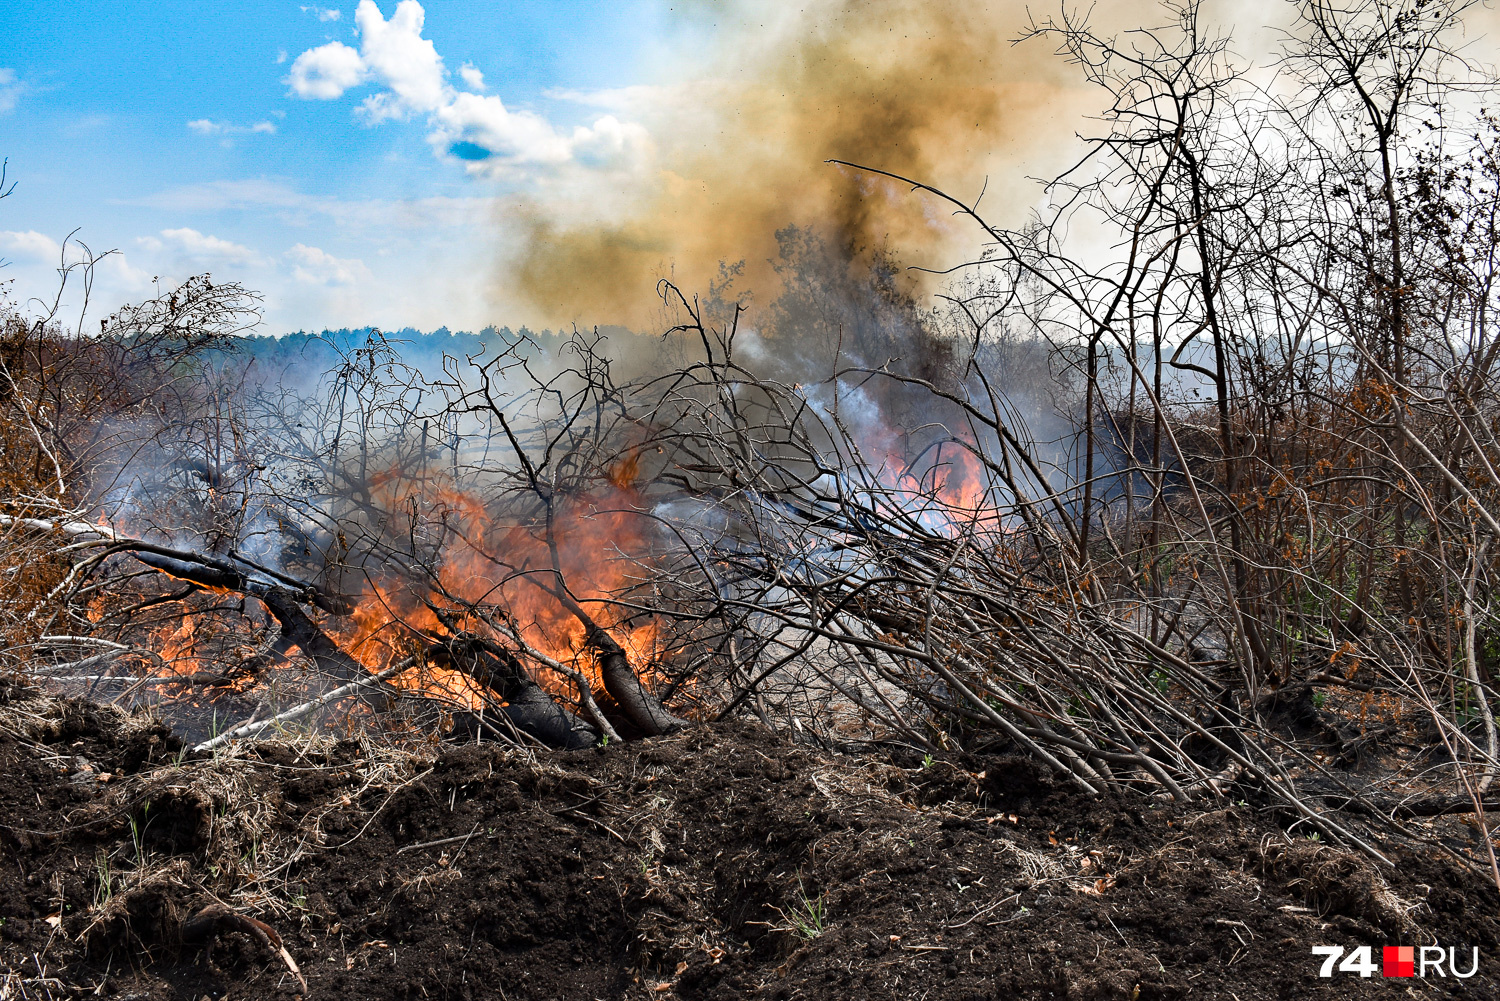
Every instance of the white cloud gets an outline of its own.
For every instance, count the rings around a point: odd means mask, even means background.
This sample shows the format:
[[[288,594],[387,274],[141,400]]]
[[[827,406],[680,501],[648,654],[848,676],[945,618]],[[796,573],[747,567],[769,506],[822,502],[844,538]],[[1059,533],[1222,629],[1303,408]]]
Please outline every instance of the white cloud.
[[[421,37],[425,14],[418,0],[400,0],[389,22],[385,20],[373,0],[361,0],[354,16],[361,39],[361,54],[369,71],[389,88],[389,92],[374,95],[365,102],[364,108],[375,119],[400,116],[410,111],[431,113],[443,106],[452,93],[446,82],[446,69],[432,42]]]
[[[0,251],[17,255],[32,260],[55,263],[61,260],[62,246],[51,237],[36,231],[0,231]]]
[[[459,74],[469,88],[475,91],[484,91],[486,87],[482,71],[471,63],[466,62],[459,68]]]
[[[242,267],[258,263],[260,256],[250,248],[189,228],[161,230],[160,237],[145,237],[137,241],[140,246],[151,251],[168,250],[192,262],[199,264],[219,262]]]
[[[422,37],[425,13],[418,0],[401,0],[387,21],[374,0],[360,0],[354,18],[360,41],[359,51],[335,41],[307,51],[296,58],[287,81],[296,95],[311,99],[335,99],[357,84],[373,80],[381,89],[364,99],[359,110],[370,123],[424,113],[433,129],[428,138],[437,156],[463,161],[471,173],[496,173],[515,166],[559,166],[570,163],[597,168],[636,168],[651,152],[650,136],[642,126],[608,115],[566,134],[534,111],[508,109],[498,96],[458,91],[448,81],[448,71],[431,41]],[[482,71],[464,63],[458,74],[471,91],[485,90]]]
[[[567,139],[557,133],[551,124],[538,115],[525,111],[511,112],[498,97],[458,93],[448,105],[437,110],[434,119],[439,127],[429,139],[442,151],[450,151],[464,143],[474,146],[471,156],[481,160],[492,154],[523,163],[564,163],[572,157],[572,150]]]
[[[267,121],[262,121],[247,125],[243,125],[226,122],[217,122],[207,119],[200,119],[187,122],[187,127],[194,132],[205,135],[223,135],[259,133],[273,134],[277,131],[274,123]]]
[[[475,330],[491,322],[542,326],[556,317],[532,315],[517,305],[498,301],[494,283],[487,279],[496,250],[495,213],[514,197],[438,197],[407,200],[343,199],[300,192],[275,178],[176,188],[131,202],[193,227],[117,234],[97,248],[121,245],[129,254],[110,254],[96,268],[88,312],[80,319],[84,287],[77,272],[64,290],[59,323],[96,332],[99,319],[120,306],[166,292],[191,275],[211,272],[217,279],[238,281],[264,295],[266,332],[373,324],[386,328],[447,326]],[[57,296],[61,232],[52,236],[18,228],[0,232],[0,258],[10,262],[0,272],[0,282],[15,280],[9,294],[23,314],[46,315]],[[67,247],[67,261],[77,261],[82,249],[75,243]],[[338,232],[340,243],[332,244],[326,232]],[[219,220],[218,211],[233,216],[234,223]],[[91,244],[108,238],[96,232]]]
[[[0,253],[14,254],[18,260],[54,268],[60,265],[72,266],[83,263],[92,258],[96,261],[97,271],[108,275],[138,283],[150,277],[128,264],[123,254],[115,250],[110,250],[101,256],[82,241],[76,239],[69,242],[66,247],[45,234],[33,230],[29,231],[0,231]]]
[[[0,115],[12,111],[20,96],[26,91],[26,85],[18,79],[14,69],[0,67]]]
[[[305,13],[310,13],[316,16],[320,22],[340,21],[342,14],[339,9],[327,9],[319,7],[315,6],[301,6],[301,11]]]
[[[363,82],[367,76],[366,67],[358,51],[340,42],[330,42],[322,46],[303,52],[293,63],[286,81],[296,95],[305,99],[336,99],[347,90]]]
[[[613,116],[603,116],[588,127],[576,127],[571,138],[572,153],[579,162],[591,166],[606,166],[624,163],[644,157],[650,151],[650,139],[645,129],[638,124],[620,121]]]
[[[50,316],[72,330],[97,329],[97,317],[125,302],[138,300],[154,291],[153,275],[131,265],[123,254],[112,250],[100,256],[81,241],[73,240],[64,248],[57,240],[36,231],[0,231],[0,261],[14,254],[4,273],[9,279],[13,265],[16,288],[33,297],[17,304],[23,314],[32,317]],[[87,281],[79,267],[91,259],[95,260]],[[69,269],[66,276],[60,275],[59,266]]]
[[[119,301],[137,298],[153,287],[154,277],[146,271],[132,266],[123,253],[112,253],[101,262],[99,267],[106,282],[106,290],[113,289]]]
[[[299,282],[312,285],[352,285],[372,278],[370,270],[360,259],[339,259],[318,248],[298,243],[283,254],[293,264],[293,277]]]
[[[213,211],[251,207],[299,207],[307,203],[311,198],[282,183],[263,179],[213,181],[179,187],[127,203],[153,208],[184,212]]]

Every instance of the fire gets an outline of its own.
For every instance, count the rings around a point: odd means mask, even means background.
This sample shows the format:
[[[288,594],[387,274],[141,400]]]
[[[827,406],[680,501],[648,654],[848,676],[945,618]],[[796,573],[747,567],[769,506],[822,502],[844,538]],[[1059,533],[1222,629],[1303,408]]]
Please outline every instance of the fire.
[[[433,580],[416,583],[371,582],[338,635],[342,645],[372,670],[381,670],[456,628],[484,636],[518,653],[542,686],[565,698],[574,696],[572,680],[547,666],[552,661],[578,672],[594,690],[602,686],[596,657],[586,641],[586,625],[567,605],[572,601],[619,643],[647,685],[665,653],[657,623],[628,621],[616,601],[641,582],[633,570],[649,550],[634,508],[640,459],[633,454],[610,467],[607,485],[594,495],[558,502],[552,513],[556,565],[541,517],[524,523],[497,515],[479,494],[447,484],[419,483],[392,473],[378,483],[392,510],[416,505],[449,533]],[[893,505],[934,533],[954,537],[964,531],[1009,533],[1006,517],[998,508],[988,472],[972,450],[954,442],[925,452],[916,463],[888,460],[877,475],[880,504]],[[462,707],[479,708],[486,694],[463,673],[421,663],[394,678],[397,685]]]
[[[245,690],[256,685],[258,678],[254,671],[237,672],[254,654],[257,646],[238,619],[209,613],[201,605],[202,596],[214,594],[206,589],[162,608],[167,621],[148,628],[146,647],[154,651],[162,669],[159,676],[172,675],[186,679],[197,675],[217,678],[213,685]]]
[[[198,631],[198,616],[184,615],[174,630],[169,625],[161,627],[159,632],[164,634],[158,647],[158,653],[170,673],[188,675],[200,672],[201,663],[195,651]]]
[[[1016,530],[1010,519],[997,505],[994,489],[983,464],[972,448],[953,442],[929,450],[915,463],[901,461],[892,449],[874,478],[884,491],[878,503],[897,513],[913,518],[929,531],[951,538],[967,531],[976,531],[982,536],[1006,535]]]
[[[652,574],[650,522],[640,516],[640,457],[633,453],[614,463],[592,493],[553,498],[550,517],[536,498],[494,500],[478,489],[463,489],[447,479],[393,469],[371,480],[377,508],[412,512],[426,531],[439,534],[440,550],[419,575],[376,574],[366,581],[349,617],[329,617],[323,624],[340,646],[372,673],[409,659],[413,665],[393,678],[392,684],[459,708],[480,709],[496,695],[462,672],[432,663],[423,654],[433,643],[459,632],[481,636],[515,653],[534,680],[566,702],[577,698],[576,683],[603,688],[596,652],[587,641],[586,618],[609,633],[649,688],[661,679],[660,666],[669,654],[659,623],[622,605]],[[887,459],[869,475],[871,503],[950,539],[968,531],[1007,531],[987,469],[970,448],[948,441],[902,461],[894,432],[876,451]],[[156,628],[152,644],[172,674],[187,675],[211,672],[242,651],[211,616],[193,614],[184,602],[183,614]]]
[[[650,669],[663,655],[655,622],[627,622],[612,601],[636,585],[630,562],[647,548],[630,505],[635,496],[628,486],[638,472],[635,459],[627,459],[614,469],[604,494],[559,502],[553,514],[557,572],[543,525],[514,523],[492,514],[481,496],[446,485],[422,487],[394,475],[381,479],[383,492],[409,506],[415,499],[449,533],[432,580],[368,582],[349,619],[330,625],[342,647],[373,671],[384,669],[456,628],[485,637],[519,654],[541,686],[567,698],[573,695],[573,681],[546,666],[550,660],[579,672],[593,689],[601,686],[600,673],[582,621],[567,605],[572,601],[619,643],[648,684]],[[485,698],[484,690],[463,673],[420,663],[392,679],[394,684],[465,708],[481,708]]]
[[[253,648],[245,643],[245,636],[233,621],[199,613],[187,600],[180,604],[181,614],[152,630],[152,646],[164,666],[167,674],[188,677],[195,675],[213,675],[221,677],[229,687],[242,689],[256,683],[252,674],[234,679],[234,669],[251,656]]]

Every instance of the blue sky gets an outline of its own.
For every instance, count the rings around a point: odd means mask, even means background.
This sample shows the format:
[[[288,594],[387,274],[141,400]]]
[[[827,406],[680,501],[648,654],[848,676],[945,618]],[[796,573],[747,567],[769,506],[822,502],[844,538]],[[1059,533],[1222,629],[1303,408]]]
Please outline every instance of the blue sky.
[[[620,118],[607,96],[653,78],[653,67],[687,30],[663,4],[577,1],[481,3],[379,1],[325,8],[296,2],[207,3],[133,2],[42,4],[0,1],[0,150],[18,187],[0,206],[0,275],[17,301],[53,293],[59,246],[71,229],[94,250],[119,250],[97,273],[94,302],[107,309],[150,292],[154,276],[168,283],[203,270],[264,292],[268,331],[350,324],[475,326],[505,320],[506,303],[481,278],[505,237],[493,220],[496,201],[570,174],[608,177],[644,138],[639,126]]]

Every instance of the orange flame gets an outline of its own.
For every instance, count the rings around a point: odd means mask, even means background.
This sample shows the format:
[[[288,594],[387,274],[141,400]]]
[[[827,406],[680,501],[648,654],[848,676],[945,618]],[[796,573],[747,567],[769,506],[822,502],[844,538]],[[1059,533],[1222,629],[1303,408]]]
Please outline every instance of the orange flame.
[[[159,628],[158,633],[160,640],[158,652],[168,671],[174,674],[190,675],[198,672],[202,666],[195,649],[198,629],[197,616],[184,615],[174,630],[169,624]]]
[[[656,623],[629,623],[608,600],[631,590],[630,556],[645,550],[638,519],[628,510],[634,495],[626,487],[638,474],[638,461],[629,457],[610,471],[613,488],[605,496],[575,499],[554,511],[554,530],[561,580],[553,568],[552,554],[539,527],[507,523],[491,514],[480,497],[443,484],[424,494],[396,474],[381,478],[382,493],[399,494],[404,502],[425,501],[451,534],[439,561],[440,568],[426,593],[389,582],[367,584],[349,620],[334,626],[340,644],[373,671],[384,669],[448,630],[432,606],[446,610],[462,628],[516,650],[519,637],[524,659],[530,651],[580,672],[593,689],[601,685],[596,657],[586,642],[586,627],[556,594],[560,588],[619,643],[638,671],[647,675],[662,656]],[[420,664],[392,678],[394,684],[468,709],[484,705],[484,689],[461,672]],[[555,694],[572,695],[572,681],[533,658],[534,677]]]
[[[982,461],[970,447],[955,443],[944,446],[926,456],[925,465],[915,466],[900,459],[893,449],[887,451],[887,459],[876,475],[877,482],[889,492],[879,500],[882,505],[899,508],[902,514],[914,518],[935,533],[951,538],[965,531],[976,530],[981,536],[1006,535],[1016,530],[1009,517],[998,506],[989,475]]]

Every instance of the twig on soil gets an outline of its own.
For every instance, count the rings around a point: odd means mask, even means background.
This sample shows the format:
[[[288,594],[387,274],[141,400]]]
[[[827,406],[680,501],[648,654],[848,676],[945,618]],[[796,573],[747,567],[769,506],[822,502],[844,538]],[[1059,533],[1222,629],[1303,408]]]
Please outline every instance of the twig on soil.
[[[976,912],[965,920],[956,924],[949,924],[945,926],[949,931],[964,927],[980,917],[1009,902],[1019,899],[1021,895],[1017,893],[1006,897],[998,899],[991,904]]]
[[[466,844],[473,836],[479,825],[477,823],[468,834],[449,837],[414,845],[405,846],[397,850],[397,855],[405,853],[449,844],[462,841]]]
[[[193,751],[209,751],[232,740],[252,737],[277,724],[301,718],[320,708],[365,688],[376,685],[409,668],[414,662],[414,658],[408,658],[380,672],[354,681],[266,720],[248,723],[196,745]]]
[[[600,820],[585,813],[579,812],[579,808],[594,800],[590,800],[573,806],[564,807],[558,810],[549,811],[552,815],[557,816],[569,815],[595,824],[624,844],[627,840]]]
[[[435,768],[429,767],[397,785],[371,814],[365,823],[355,835],[346,841],[336,846],[335,850],[344,848],[361,838],[377,816],[382,812],[384,808],[398,792],[432,773]]]

